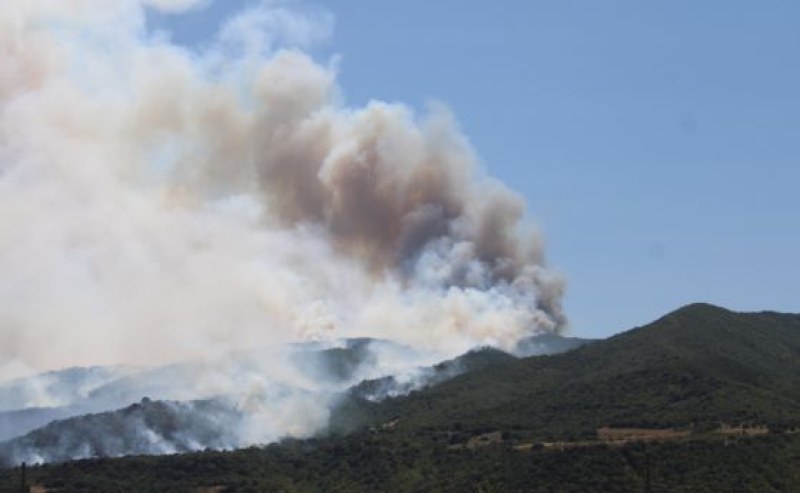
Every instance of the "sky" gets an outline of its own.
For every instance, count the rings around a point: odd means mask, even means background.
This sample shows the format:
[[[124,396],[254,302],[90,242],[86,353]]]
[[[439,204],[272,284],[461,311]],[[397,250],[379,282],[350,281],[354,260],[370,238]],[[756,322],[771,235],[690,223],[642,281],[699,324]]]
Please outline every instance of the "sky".
[[[488,173],[504,182],[527,199],[529,219],[545,234],[549,262],[569,280],[565,304],[572,336],[602,337],[646,323],[684,304],[703,300],[737,310],[771,310],[800,312],[800,68],[800,3],[793,0],[624,1],[524,0],[485,2],[457,0],[418,1],[327,0],[280,3],[319,19],[330,28],[314,41],[311,53],[316,60],[336,64],[342,100],[353,107],[374,100],[405,103],[422,114],[430,103],[444,103],[454,115]],[[149,29],[164,31],[187,48],[202,47],[230,14],[256,0],[218,0],[184,15],[151,14]]]

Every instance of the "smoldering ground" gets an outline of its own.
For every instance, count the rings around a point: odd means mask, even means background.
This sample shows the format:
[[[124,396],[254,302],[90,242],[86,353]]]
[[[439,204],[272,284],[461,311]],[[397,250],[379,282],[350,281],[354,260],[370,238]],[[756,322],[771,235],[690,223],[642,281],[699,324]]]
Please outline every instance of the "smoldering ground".
[[[315,62],[304,50],[327,36],[333,21],[329,14],[295,8],[296,3],[257,2],[225,22],[212,43],[192,51],[170,42],[169,35],[147,29],[146,8],[179,12],[205,3],[189,0],[6,0],[0,7],[0,282],[0,376],[89,364],[161,365],[176,361],[201,361],[212,367],[233,352],[290,342],[365,337],[381,338],[449,358],[479,344],[511,349],[518,340],[534,333],[559,331],[566,322],[560,306],[564,280],[546,266],[542,238],[527,222],[523,198],[483,172],[471,148],[446,110],[437,106],[421,116],[404,105],[373,102],[358,108],[348,106],[336,81],[336,64]],[[306,433],[324,421],[324,413],[306,427],[288,423],[278,432]],[[374,368],[403,366],[374,360]],[[241,382],[220,378],[238,392]],[[252,441],[274,436],[253,431]]]

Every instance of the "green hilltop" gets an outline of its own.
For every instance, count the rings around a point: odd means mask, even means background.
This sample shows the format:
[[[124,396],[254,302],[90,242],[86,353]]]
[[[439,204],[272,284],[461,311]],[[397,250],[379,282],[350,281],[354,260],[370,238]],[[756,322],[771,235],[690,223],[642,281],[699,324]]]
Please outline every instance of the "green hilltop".
[[[438,385],[401,398],[390,399],[379,403],[347,402],[339,414],[346,416],[360,415],[367,421],[378,423],[399,415],[402,426],[411,429],[444,429],[455,424],[461,428],[515,430],[532,440],[592,438],[601,426],[666,428],[671,427],[709,428],[725,424],[761,424],[780,429],[800,425],[800,316],[772,313],[739,314],[707,304],[695,304],[680,309],[650,324],[563,354],[504,361],[467,373]]]

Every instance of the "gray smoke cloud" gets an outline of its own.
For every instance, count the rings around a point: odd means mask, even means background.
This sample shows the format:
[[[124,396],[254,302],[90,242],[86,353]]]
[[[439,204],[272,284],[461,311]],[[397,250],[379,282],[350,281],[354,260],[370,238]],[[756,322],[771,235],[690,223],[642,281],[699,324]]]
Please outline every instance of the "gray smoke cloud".
[[[204,5],[192,0],[6,0],[0,4],[0,290],[0,378],[77,365],[155,365],[188,360],[218,361],[229,352],[296,341],[376,337],[450,357],[482,344],[511,349],[518,340],[535,333],[558,332],[566,323],[561,308],[564,280],[546,266],[540,234],[526,223],[523,198],[483,173],[472,150],[445,109],[437,106],[421,117],[404,105],[373,102],[357,109],[343,103],[334,64],[322,65],[303,52],[331,32],[332,20],[328,14],[295,12],[285,5],[257,4],[224,23],[215,41],[196,53],[171,43],[167,34],[149,32],[145,23],[147,7],[174,13]]]

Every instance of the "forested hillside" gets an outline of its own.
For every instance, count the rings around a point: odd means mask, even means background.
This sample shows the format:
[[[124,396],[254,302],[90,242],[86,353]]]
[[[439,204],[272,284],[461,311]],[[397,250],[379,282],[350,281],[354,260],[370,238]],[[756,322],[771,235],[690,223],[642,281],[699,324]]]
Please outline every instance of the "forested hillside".
[[[800,316],[767,312],[744,314],[698,303],[682,308],[646,326],[558,355],[515,359],[488,349],[462,356],[465,373],[408,395],[376,402],[368,398],[370,389],[382,382],[366,382],[352,390],[335,413],[331,429],[322,436],[230,452],[208,452],[160,457],[135,457],[78,461],[29,469],[29,482],[65,491],[201,491],[201,486],[222,491],[620,491],[722,491],[800,492]],[[0,474],[3,491],[17,491],[19,468]]]

